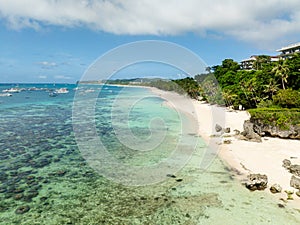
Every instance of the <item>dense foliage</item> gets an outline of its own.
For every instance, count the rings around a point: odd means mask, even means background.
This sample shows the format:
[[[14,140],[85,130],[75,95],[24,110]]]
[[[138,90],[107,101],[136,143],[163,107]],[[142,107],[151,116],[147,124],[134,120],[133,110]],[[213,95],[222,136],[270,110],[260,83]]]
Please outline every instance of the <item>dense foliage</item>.
[[[277,126],[282,129],[288,129],[292,125],[299,125],[300,127],[300,110],[299,108],[295,109],[279,108],[280,109],[272,108],[258,108],[256,109],[250,109],[248,110],[250,114],[252,119],[257,120],[259,120],[264,124],[275,126]]]
[[[279,90],[275,96],[273,98],[274,103],[279,106],[286,108],[300,108],[300,98],[299,91],[297,91],[290,89],[286,89],[288,90]]]
[[[191,98],[198,99],[198,98],[200,94],[200,87],[198,83],[192,78],[191,77],[187,77],[187,78],[175,80],[164,80],[160,79],[154,80],[148,83],[147,85],[158,88],[163,90],[170,91],[174,91],[181,94],[186,94],[190,96]]]
[[[238,105],[242,105],[246,108],[256,108],[265,103],[269,103],[269,105],[277,105],[283,107],[299,107],[300,95],[299,96],[300,86],[300,54],[295,54],[294,56],[284,61],[280,60],[277,62],[271,62],[270,57],[264,56],[259,56],[252,66],[256,69],[250,70],[241,70],[238,63],[230,59],[226,59],[219,65],[213,67],[214,75],[222,89],[222,95],[227,105],[233,105],[236,109]],[[194,79],[199,80],[200,75]]]

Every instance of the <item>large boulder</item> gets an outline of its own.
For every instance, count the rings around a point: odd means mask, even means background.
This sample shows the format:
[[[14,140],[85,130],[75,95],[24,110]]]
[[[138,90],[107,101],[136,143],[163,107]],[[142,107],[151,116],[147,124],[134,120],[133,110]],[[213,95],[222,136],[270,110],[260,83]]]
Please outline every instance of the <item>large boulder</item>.
[[[293,175],[291,178],[290,182],[290,186],[296,188],[296,189],[300,189],[300,178],[297,178],[297,177]]]
[[[250,120],[246,120],[243,125],[244,130],[241,134],[247,139],[245,140],[257,142],[262,142],[262,140],[260,136],[256,133],[255,133],[254,129],[254,125]]]
[[[247,188],[252,191],[259,190],[264,190],[267,186],[268,180],[267,175],[261,174],[251,174],[246,177],[248,178],[247,181],[245,183],[246,188]]]

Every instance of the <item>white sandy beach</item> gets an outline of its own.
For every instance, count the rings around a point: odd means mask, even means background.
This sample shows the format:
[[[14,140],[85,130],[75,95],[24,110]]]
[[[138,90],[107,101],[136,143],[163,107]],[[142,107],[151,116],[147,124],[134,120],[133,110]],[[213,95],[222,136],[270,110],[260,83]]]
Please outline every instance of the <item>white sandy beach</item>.
[[[282,162],[285,158],[291,160],[292,164],[300,164],[300,141],[275,138],[263,138],[262,143],[251,142],[236,139],[232,132],[236,129],[243,132],[243,122],[251,117],[246,111],[230,111],[225,108],[214,106],[185,97],[173,92],[167,92],[152,88],[152,91],[166,100],[166,104],[184,112],[189,115],[193,116],[198,122],[199,130],[199,134],[205,141],[209,145],[218,149],[218,155],[226,164],[235,170],[239,171],[241,175],[237,175],[237,179],[244,179],[250,173],[259,173],[268,175],[268,187],[265,191],[270,193],[279,201],[280,197],[286,200],[287,196],[284,190],[290,190],[296,192],[296,189],[290,187],[290,179],[292,175],[286,169],[282,167]],[[230,127],[231,131],[231,137],[215,138],[211,136],[216,134],[215,127],[216,124],[226,127]],[[275,183],[279,184],[283,189],[282,193],[277,194],[273,194],[269,191],[269,187]],[[296,194],[292,194],[295,200],[289,202],[294,207],[300,208],[300,199]],[[232,144],[221,144],[223,139],[230,139]]]

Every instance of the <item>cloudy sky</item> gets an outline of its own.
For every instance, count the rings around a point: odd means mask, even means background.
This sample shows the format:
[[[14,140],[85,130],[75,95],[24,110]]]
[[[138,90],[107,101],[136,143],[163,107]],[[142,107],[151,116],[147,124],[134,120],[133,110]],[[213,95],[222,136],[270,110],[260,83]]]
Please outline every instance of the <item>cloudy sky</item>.
[[[89,65],[106,52],[120,45],[136,41],[147,40],[161,40],[175,43],[191,50],[204,60],[207,65],[213,65],[220,64],[223,59],[230,58],[239,61],[253,54],[266,54],[275,55],[277,49],[285,45],[300,41],[300,0],[254,0],[250,1],[234,0],[168,0],[164,1],[154,0],[10,0],[0,0],[0,82],[74,82],[80,78]]]

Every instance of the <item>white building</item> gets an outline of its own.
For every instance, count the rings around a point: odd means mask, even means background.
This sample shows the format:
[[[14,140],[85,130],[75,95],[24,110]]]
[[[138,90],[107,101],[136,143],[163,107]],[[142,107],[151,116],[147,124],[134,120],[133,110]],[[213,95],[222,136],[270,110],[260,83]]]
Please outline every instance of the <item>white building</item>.
[[[253,68],[254,62],[257,60],[258,56],[256,55],[251,56],[250,58],[243,60],[240,62],[240,66],[242,70],[251,70],[255,68]],[[270,57],[270,61],[268,62],[272,62],[279,61],[279,56],[268,56]]]
[[[250,58],[242,60],[240,64],[241,69],[244,70],[252,70],[253,68],[254,61],[256,61],[257,56],[255,55],[253,56],[250,57]]]
[[[284,59],[283,60],[288,58],[292,56],[293,54],[298,52],[299,54],[300,52],[300,42],[293,44],[283,47],[280,49],[276,50],[277,52],[281,52],[280,56],[279,54],[280,59]]]

